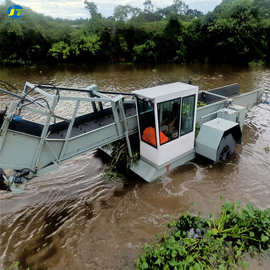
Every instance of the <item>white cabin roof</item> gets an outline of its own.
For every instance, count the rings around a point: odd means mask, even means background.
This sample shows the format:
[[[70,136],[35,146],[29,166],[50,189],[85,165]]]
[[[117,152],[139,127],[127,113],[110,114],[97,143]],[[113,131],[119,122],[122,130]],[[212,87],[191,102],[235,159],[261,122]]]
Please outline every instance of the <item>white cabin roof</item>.
[[[177,96],[181,96],[181,93],[191,92],[195,93],[198,89],[198,87],[196,86],[180,82],[175,82],[177,83],[171,83],[144,89],[133,91],[132,93],[140,97],[145,98],[153,99],[157,99],[160,97],[168,97],[172,96],[173,97]]]

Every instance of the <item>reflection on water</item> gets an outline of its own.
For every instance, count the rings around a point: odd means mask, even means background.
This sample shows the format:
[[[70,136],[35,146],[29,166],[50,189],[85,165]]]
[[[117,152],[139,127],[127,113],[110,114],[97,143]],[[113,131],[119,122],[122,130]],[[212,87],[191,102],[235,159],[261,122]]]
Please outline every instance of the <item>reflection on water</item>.
[[[111,90],[130,91],[136,89],[143,88],[164,83],[180,81],[186,82],[192,79],[193,84],[197,85],[202,89],[207,89],[235,82],[241,83],[242,91],[249,91],[259,86],[263,87],[265,83],[261,78],[266,78],[269,74],[269,69],[264,68],[254,69],[224,65],[213,66],[197,64],[189,65],[175,65],[175,64],[155,66],[156,67],[146,66],[137,66],[122,64],[118,65],[101,65],[96,67],[82,66],[66,66],[52,67],[42,66],[30,68],[12,68],[0,69],[0,79],[12,82],[18,88],[22,88],[26,80],[36,83],[45,83],[60,84],[64,86],[69,86],[84,87],[94,83],[98,84],[101,89]]]
[[[0,268],[15,261],[20,261],[23,267],[30,266],[31,270],[52,269],[135,269],[135,261],[141,252],[144,243],[155,241],[155,235],[164,231],[169,220],[187,210],[193,213],[199,212],[203,215],[207,215],[211,212],[217,212],[222,203],[220,196],[233,201],[240,200],[244,203],[250,202],[261,208],[270,207],[270,153],[266,153],[264,148],[270,145],[270,105],[261,104],[250,111],[246,120],[242,145],[237,146],[236,154],[228,161],[222,164],[212,165],[202,160],[198,160],[176,169],[170,175],[162,177],[153,183],[147,184],[133,177],[123,179],[128,184],[112,183],[105,180],[102,173],[103,163],[91,153],[79,157],[62,165],[58,171],[35,179],[27,184],[24,194],[16,195],[0,191]],[[73,87],[84,87],[96,82],[102,90],[127,91],[174,81],[187,81],[191,78],[202,90],[236,82],[240,82],[242,92],[250,91],[260,87],[270,91],[270,69],[262,68],[254,70],[229,66],[192,65],[188,66],[167,65],[155,67],[137,67],[125,65],[113,65],[115,66],[81,67],[63,67],[51,68],[45,67],[4,69],[0,70],[0,79],[7,80],[22,88],[25,81],[40,83],[51,83]],[[269,259],[265,258],[259,264],[257,260],[250,260],[251,269],[269,269]],[[1,96],[1,106],[5,101]]]

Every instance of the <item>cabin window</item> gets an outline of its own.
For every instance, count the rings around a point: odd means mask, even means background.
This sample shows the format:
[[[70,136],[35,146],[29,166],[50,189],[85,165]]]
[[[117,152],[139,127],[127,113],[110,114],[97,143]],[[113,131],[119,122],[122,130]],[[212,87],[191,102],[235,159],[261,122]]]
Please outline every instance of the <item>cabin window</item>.
[[[174,100],[168,101],[161,103],[158,104],[159,127],[160,131],[160,145],[165,144],[165,143],[173,140],[179,138],[179,130],[180,114],[180,110],[181,100],[180,99],[176,99]]]
[[[180,135],[182,136],[187,134],[193,131],[194,127],[194,119],[195,101],[195,95],[191,96],[185,97],[182,99],[182,103],[181,122],[181,130]]]
[[[157,147],[156,133],[155,126],[155,125],[154,104],[150,101],[148,100],[144,100],[137,98],[137,102],[139,117],[141,140],[151,145],[152,146]]]

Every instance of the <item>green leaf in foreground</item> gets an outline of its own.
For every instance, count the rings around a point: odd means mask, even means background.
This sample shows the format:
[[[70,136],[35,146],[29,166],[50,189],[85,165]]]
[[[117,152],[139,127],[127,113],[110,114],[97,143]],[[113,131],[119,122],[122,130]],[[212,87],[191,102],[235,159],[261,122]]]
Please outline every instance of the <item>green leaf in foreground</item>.
[[[238,263],[244,268],[248,268],[248,263],[242,260],[245,254],[259,254],[270,249],[270,209],[261,210],[250,204],[243,208],[240,207],[240,202],[236,203],[226,202],[221,208],[221,213],[216,219],[211,216],[207,219],[189,214],[183,214],[175,221],[171,222],[168,226],[168,231],[162,239],[157,243],[153,245],[145,245],[145,252],[137,261],[137,269],[151,269],[155,270],[164,269],[172,270],[177,269],[193,269],[197,270],[210,269],[233,269]]]

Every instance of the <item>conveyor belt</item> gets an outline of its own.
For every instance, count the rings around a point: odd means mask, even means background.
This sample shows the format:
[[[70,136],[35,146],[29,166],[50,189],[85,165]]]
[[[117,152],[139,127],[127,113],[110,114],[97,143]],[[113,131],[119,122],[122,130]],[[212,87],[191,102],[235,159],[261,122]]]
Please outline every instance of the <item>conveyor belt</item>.
[[[95,112],[80,116],[76,118],[72,129],[70,137],[74,137],[97,129],[105,126],[114,123],[113,113],[111,107],[98,112]],[[22,120],[19,122],[13,121],[9,124],[9,129],[20,132],[40,137],[43,129],[43,125],[30,121],[26,120]],[[64,139],[68,130],[69,122],[63,121],[55,124],[52,124],[49,128],[49,134],[48,139]],[[125,104],[125,111],[126,117],[128,117],[136,115],[136,108],[135,104]]]
[[[113,114],[111,108],[96,113],[92,113],[85,115],[81,116],[76,119],[72,129],[70,137],[74,137],[83,134],[114,123],[114,119]],[[50,135],[47,137],[50,139],[64,139],[67,133],[69,123],[65,122],[60,122],[50,127]],[[126,117],[128,117],[136,115],[136,108],[135,104],[125,104],[125,109]]]

